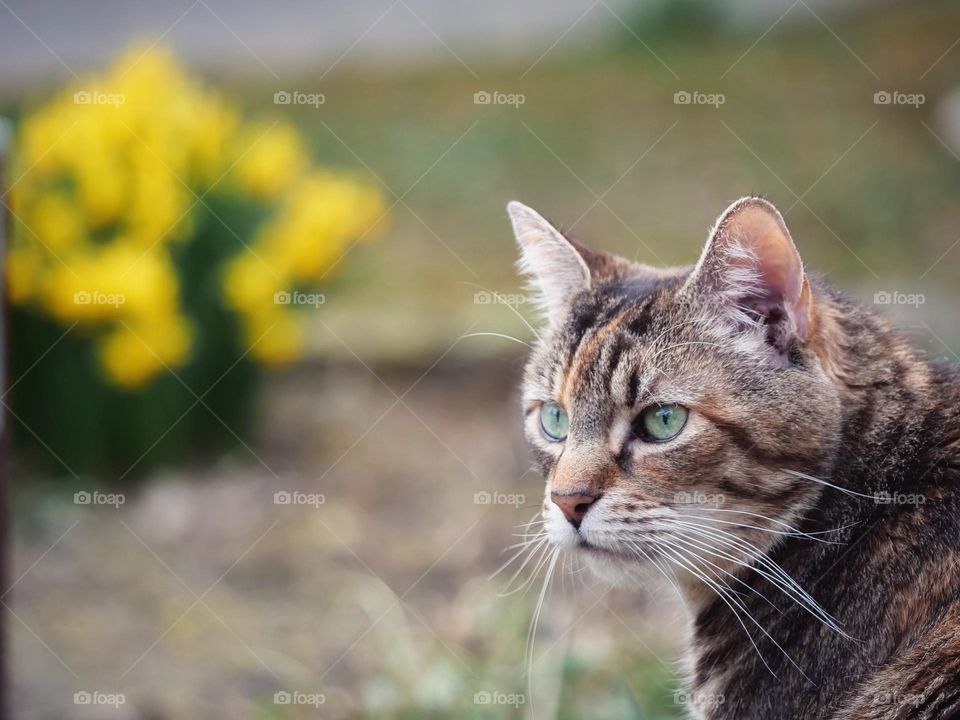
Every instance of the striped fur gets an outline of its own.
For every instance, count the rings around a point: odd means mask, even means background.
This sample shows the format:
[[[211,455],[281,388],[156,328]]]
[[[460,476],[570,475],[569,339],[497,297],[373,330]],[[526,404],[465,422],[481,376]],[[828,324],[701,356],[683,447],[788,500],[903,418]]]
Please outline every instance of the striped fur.
[[[570,252],[589,269],[590,280],[570,287],[551,286],[551,321],[529,357],[524,383],[525,432],[538,468],[547,479],[543,514],[550,543],[576,554],[609,580],[641,583],[653,566],[677,584],[690,617],[687,691],[691,716],[706,719],[900,720],[960,718],[960,511],[955,491],[960,475],[960,381],[956,369],[935,363],[907,345],[883,318],[804,272],[779,212],[759,198],[745,198],[723,213],[697,266],[659,270],[600,253],[568,240],[547,265],[531,260],[522,237],[526,272],[540,285],[552,266],[574,267]],[[677,438],[665,443],[642,442],[631,429],[639,413],[651,404],[678,403],[691,409],[687,425]],[[560,403],[570,417],[570,433],[564,442],[549,442],[539,428],[539,409],[544,402]],[[550,499],[551,493],[599,495],[576,530]]]

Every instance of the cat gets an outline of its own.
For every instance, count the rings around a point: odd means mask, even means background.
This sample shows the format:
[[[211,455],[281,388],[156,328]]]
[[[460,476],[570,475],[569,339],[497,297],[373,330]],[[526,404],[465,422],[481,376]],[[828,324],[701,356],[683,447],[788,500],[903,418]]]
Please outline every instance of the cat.
[[[546,485],[542,510],[544,542],[559,551],[574,553],[605,578],[630,584],[659,571],[678,589],[689,618],[689,644],[685,665],[687,712],[699,720],[887,720],[960,718],[960,399],[959,372],[912,349],[883,317],[807,273],[781,215],[769,201],[752,195],[735,202],[718,218],[696,266],[658,269],[588,248],[564,235],[534,210],[514,201],[507,207],[521,252],[520,271],[530,279],[546,318],[526,364],[523,386],[524,433]]]

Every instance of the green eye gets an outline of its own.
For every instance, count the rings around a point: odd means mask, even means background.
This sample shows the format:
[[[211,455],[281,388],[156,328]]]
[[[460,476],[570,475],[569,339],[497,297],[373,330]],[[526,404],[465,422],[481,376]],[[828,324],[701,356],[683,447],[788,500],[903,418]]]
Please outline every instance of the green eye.
[[[650,442],[662,442],[670,440],[677,436],[684,428],[688,415],[688,410],[684,406],[676,404],[651,406],[643,411],[638,419],[640,427],[638,434],[641,438]]]
[[[569,424],[569,420],[567,414],[557,405],[553,403],[544,403],[541,408],[540,415],[541,428],[546,437],[552,441],[558,442],[564,440],[568,434]]]

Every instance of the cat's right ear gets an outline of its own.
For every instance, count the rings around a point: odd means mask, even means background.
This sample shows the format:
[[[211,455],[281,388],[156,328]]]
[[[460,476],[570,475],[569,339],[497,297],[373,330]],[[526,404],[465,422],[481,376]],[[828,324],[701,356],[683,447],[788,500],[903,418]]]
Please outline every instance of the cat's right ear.
[[[521,273],[529,277],[551,324],[557,324],[568,310],[571,298],[582,291],[590,289],[591,273],[585,260],[569,240],[536,211],[516,201],[511,201],[507,206],[521,254],[519,265]]]

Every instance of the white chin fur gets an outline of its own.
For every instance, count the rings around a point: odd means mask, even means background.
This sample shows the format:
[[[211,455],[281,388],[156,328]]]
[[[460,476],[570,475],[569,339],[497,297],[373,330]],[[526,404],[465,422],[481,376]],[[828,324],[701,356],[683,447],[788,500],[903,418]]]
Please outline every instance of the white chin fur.
[[[646,569],[642,563],[624,558],[605,555],[599,552],[581,549],[577,551],[593,574],[599,580],[611,586],[618,587],[636,587],[642,584],[647,576]]]
[[[579,542],[578,534],[565,518],[559,508],[551,502],[547,503],[547,508],[542,514],[545,521],[545,527],[549,541],[553,546],[568,550],[576,548]]]
[[[548,537],[551,544],[570,554],[589,568],[596,578],[609,585],[619,587],[625,586],[636,587],[651,576],[647,564],[636,559],[605,553],[604,551],[582,547],[580,535],[563,516],[561,511],[551,503],[543,514]],[[593,541],[587,528],[583,528],[586,532],[588,542]]]

